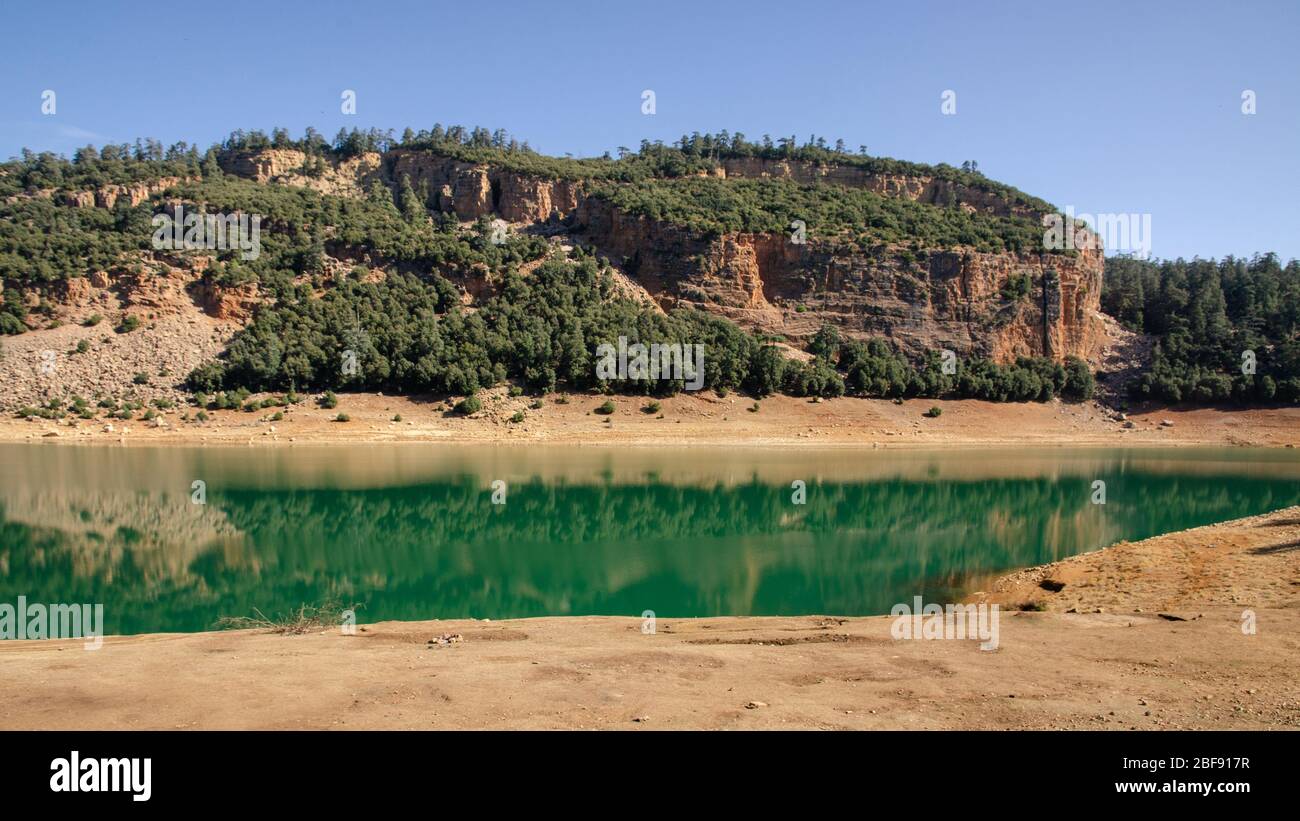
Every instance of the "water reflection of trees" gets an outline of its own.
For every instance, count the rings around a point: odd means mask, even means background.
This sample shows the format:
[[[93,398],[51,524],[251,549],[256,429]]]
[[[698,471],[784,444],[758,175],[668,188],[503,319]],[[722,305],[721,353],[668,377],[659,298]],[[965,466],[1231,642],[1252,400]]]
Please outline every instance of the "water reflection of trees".
[[[1147,474],[1130,470],[1107,477],[1107,505],[1091,505],[1090,478],[810,483],[805,506],[792,505],[789,487],[769,485],[573,484],[536,481],[510,486],[507,505],[492,506],[489,489],[471,479],[380,489],[210,492],[208,503],[239,536],[200,546],[183,540],[189,559],[163,574],[136,542],[166,540],[167,516],[157,517],[158,533],[120,529],[97,534],[100,561],[86,563],[86,532],[18,523],[5,515],[0,530],[0,586],[7,594],[113,603],[108,617],[117,630],[199,629],[224,614],[288,607],[332,594],[369,602],[365,618],[493,617],[655,611],[666,616],[763,613],[873,613],[915,593],[950,594],[972,576],[1054,559],[1110,543],[1232,518],[1300,502],[1297,484],[1273,479]]]

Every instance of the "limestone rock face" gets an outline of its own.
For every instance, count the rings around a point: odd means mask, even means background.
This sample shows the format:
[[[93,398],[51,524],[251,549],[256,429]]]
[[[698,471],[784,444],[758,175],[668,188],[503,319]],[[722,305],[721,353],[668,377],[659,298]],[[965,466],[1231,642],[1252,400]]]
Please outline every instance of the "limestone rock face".
[[[797,245],[784,235],[733,234],[714,238],[699,236],[683,227],[624,213],[590,194],[590,185],[582,181],[546,179],[491,165],[465,162],[426,151],[398,149],[345,161],[327,171],[332,189],[360,194],[377,180],[395,189],[403,178],[428,196],[427,206],[466,221],[495,216],[517,224],[548,223],[565,228],[582,241],[593,245],[661,307],[693,306],[731,319],[748,328],[782,335],[794,342],[808,339],[825,323],[834,324],[848,338],[886,336],[914,357],[938,348],[1007,362],[1021,355],[1098,359],[1106,336],[1099,309],[1103,260],[1100,246],[1074,255],[992,254],[967,250],[841,249],[812,239]],[[712,173],[718,177],[785,178],[798,182],[838,184],[927,204],[1037,219],[1038,214],[1028,204],[938,177],[874,173],[862,168],[753,158],[723,160]],[[269,151],[256,156],[228,158],[227,169],[255,179],[301,184],[292,171],[304,164],[301,152]],[[1007,278],[1028,274],[1032,284],[1030,295],[1013,301],[1001,296]]]
[[[205,280],[200,284],[203,308],[208,315],[221,320],[233,320],[242,323],[250,319],[257,306],[263,301],[256,283],[250,283],[234,287],[225,287],[213,282]]]
[[[960,206],[1001,216],[1036,217],[1034,210],[1022,204],[1009,202],[996,194],[936,177],[924,175],[878,174],[853,166],[818,165],[805,161],[768,160],[761,158],[739,158],[721,161],[721,176],[728,178],[770,178],[787,179],[806,184],[821,182],[866,189],[885,196],[903,198],[927,204]]]
[[[584,185],[580,181],[550,180],[479,164],[472,164],[433,155],[427,152],[395,150],[387,154],[389,184],[397,185],[405,176],[418,191],[424,186],[436,199],[430,206],[448,213],[455,213],[460,220],[473,220],[483,216],[498,215],[509,222],[522,223],[563,219],[576,209],[584,191]]]
[[[92,191],[75,191],[64,194],[64,204],[74,207],[93,207],[95,204],[95,193]]]
[[[511,222],[531,222],[563,219],[575,211],[583,194],[583,184],[577,181],[548,180],[511,173],[506,173],[499,176],[500,210],[503,218]]]
[[[306,156],[304,152],[291,149],[268,149],[254,152],[237,152],[221,158],[219,163],[225,173],[248,178],[260,183],[265,183],[277,178],[295,172],[303,166]]]
[[[119,199],[124,199],[133,207],[148,199],[152,195],[163,191],[181,182],[180,177],[167,177],[152,181],[121,185],[108,185],[94,190],[65,192],[62,196],[62,204],[73,207],[86,207],[113,208]]]
[[[837,326],[846,338],[888,337],[914,357],[940,348],[1006,362],[1021,356],[1097,358],[1106,339],[1099,308],[1103,261],[1099,251],[1080,252],[1076,257],[933,251],[917,256],[901,249],[864,252],[831,247],[812,242],[796,245],[783,235],[733,234],[714,239],[699,238],[682,228],[623,213],[602,200],[588,199],[577,209],[576,220],[584,235],[665,308],[691,306],[727,317],[747,328],[782,335],[792,341],[807,340],[826,322]],[[1033,284],[1029,297],[1008,301],[1000,292],[1007,278],[1028,273]]]
[[[381,169],[382,159],[380,154],[372,152],[342,159],[310,157],[297,149],[265,149],[257,151],[239,151],[219,156],[219,164],[225,173],[250,179],[260,183],[276,183],[309,188],[323,194],[342,196],[361,196],[375,180],[382,179]]]

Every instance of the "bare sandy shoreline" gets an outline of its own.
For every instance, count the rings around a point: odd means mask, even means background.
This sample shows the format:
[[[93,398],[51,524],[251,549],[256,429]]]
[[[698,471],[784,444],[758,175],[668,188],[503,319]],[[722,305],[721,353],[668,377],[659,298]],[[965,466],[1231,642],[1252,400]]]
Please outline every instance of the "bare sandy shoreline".
[[[1299,507],[1109,548],[1000,577],[970,600],[1003,604],[998,650],[982,652],[976,641],[905,641],[891,638],[889,617],[841,618],[828,616],[661,619],[653,635],[643,633],[638,618],[586,617],[377,623],[348,636],[336,629],[296,636],[244,631],[114,637],[92,653],[75,641],[0,642],[0,682],[10,695],[0,706],[0,728],[612,728],[1037,729],[1300,728],[1300,511]],[[429,642],[451,634],[461,639],[444,645]],[[1255,632],[1242,630],[1248,613]]]
[[[756,403],[747,397],[684,394],[660,400],[657,412],[645,413],[651,399],[611,396],[617,411],[608,417],[593,412],[606,398],[585,394],[553,394],[533,409],[533,399],[497,389],[483,393],[485,409],[469,419],[452,414],[445,399],[343,393],[336,408],[325,409],[308,400],[289,408],[267,408],[255,412],[211,411],[207,422],[181,422],[179,410],[162,415],[163,425],[138,420],[61,420],[0,418],[0,441],[200,445],[267,445],[380,442],[498,443],[618,446],[868,447],[875,448],[997,445],[1143,447],[1202,445],[1293,447],[1300,443],[1300,408],[1246,409],[1193,409],[1159,408],[1130,413],[1124,418],[1095,403],[992,403],[975,400],[908,400],[900,402],[846,398],[817,402],[777,395]],[[937,419],[924,415],[933,406],[944,411]],[[518,411],[524,414],[522,423],[509,421]]]

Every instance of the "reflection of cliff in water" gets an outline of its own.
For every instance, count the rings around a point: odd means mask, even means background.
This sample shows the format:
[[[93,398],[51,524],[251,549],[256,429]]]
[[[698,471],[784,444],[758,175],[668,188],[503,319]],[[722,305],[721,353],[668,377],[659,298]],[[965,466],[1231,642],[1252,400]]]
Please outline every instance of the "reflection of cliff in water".
[[[238,545],[240,537],[223,512],[210,506],[191,504],[188,497],[156,493],[133,493],[94,491],[75,493],[9,491],[0,498],[0,522],[4,527],[0,550],[11,551],[19,546],[18,534],[58,534],[56,552],[66,552],[73,576],[112,574],[114,567],[127,560],[151,576],[176,578],[185,574],[196,557],[213,547]]]
[[[725,614],[878,613],[913,595],[954,596],[972,576],[1053,560],[1111,543],[1255,513],[1300,502],[1297,484],[1279,479],[1136,472],[1131,465],[1105,479],[1109,504],[1091,505],[1090,478],[1064,477],[808,483],[806,505],[792,505],[789,486],[758,483],[702,485],[530,482],[511,485],[506,505],[491,505],[490,491],[477,477],[391,488],[210,490],[206,508],[188,504],[188,497],[91,493],[60,499],[48,491],[25,497],[6,490],[0,512],[0,595],[105,601],[113,630],[202,629],[222,615],[281,610],[333,596],[368,603],[364,618],[502,617],[654,611],[665,617]]]

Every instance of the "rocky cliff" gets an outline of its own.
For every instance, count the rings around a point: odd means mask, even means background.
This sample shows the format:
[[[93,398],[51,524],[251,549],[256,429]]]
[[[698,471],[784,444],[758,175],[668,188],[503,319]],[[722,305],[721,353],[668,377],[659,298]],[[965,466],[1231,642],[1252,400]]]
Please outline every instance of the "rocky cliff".
[[[1099,251],[1080,252],[1077,256],[991,254],[966,251],[883,249],[867,253],[812,242],[797,245],[786,235],[733,234],[713,239],[701,238],[680,227],[622,213],[602,200],[589,197],[577,210],[574,227],[665,307],[691,306],[727,317],[748,328],[782,335],[793,341],[806,340],[826,322],[837,326],[846,337],[887,336],[912,355],[945,348],[964,354],[988,356],[1002,362],[1025,356],[1097,358],[1105,338],[1099,310],[1103,260]],[[1031,293],[1019,298],[1003,297],[1003,287],[1011,278],[1028,274]]]
[[[1099,312],[1103,259],[1100,250],[1061,254],[989,254],[969,250],[880,248],[867,252],[812,241],[798,245],[785,235],[734,234],[713,238],[699,236],[680,226],[625,213],[591,193],[596,185],[582,180],[547,179],[493,166],[460,161],[430,152],[399,149],[336,163],[313,178],[300,173],[305,157],[297,151],[277,151],[226,158],[225,169],[254,179],[307,185],[331,193],[360,192],[377,179],[395,188],[404,177],[428,195],[428,207],[468,220],[495,215],[524,229],[539,222],[564,227],[579,241],[596,247],[662,307],[691,306],[725,316],[751,329],[782,335],[796,343],[807,339],[824,323],[834,324],[848,337],[888,336],[910,355],[943,348],[1005,362],[1021,355],[1060,357],[1072,355],[1096,361],[1106,337]],[[1037,218],[1041,214],[1029,203],[936,176],[876,173],[857,167],[744,158],[721,161],[712,174],[732,178],[784,178],[798,183],[843,185],[941,207],[958,207],[1004,216]],[[1013,299],[1002,295],[1009,278],[1030,276],[1030,293]]]
[[[962,207],[1002,216],[1037,217],[1035,209],[1027,204],[1010,201],[995,193],[927,174],[876,173],[856,166],[836,165],[819,165],[808,162],[776,160],[756,158],[721,159],[717,175],[724,178],[768,178],[785,179],[804,184],[832,184],[865,189],[884,196],[907,199],[926,204],[950,207]]]
[[[109,209],[114,208],[119,199],[126,200],[132,208],[154,195],[182,182],[180,177],[167,177],[147,182],[106,185],[96,189],[65,192],[62,197],[62,204],[74,207],[95,207]]]

